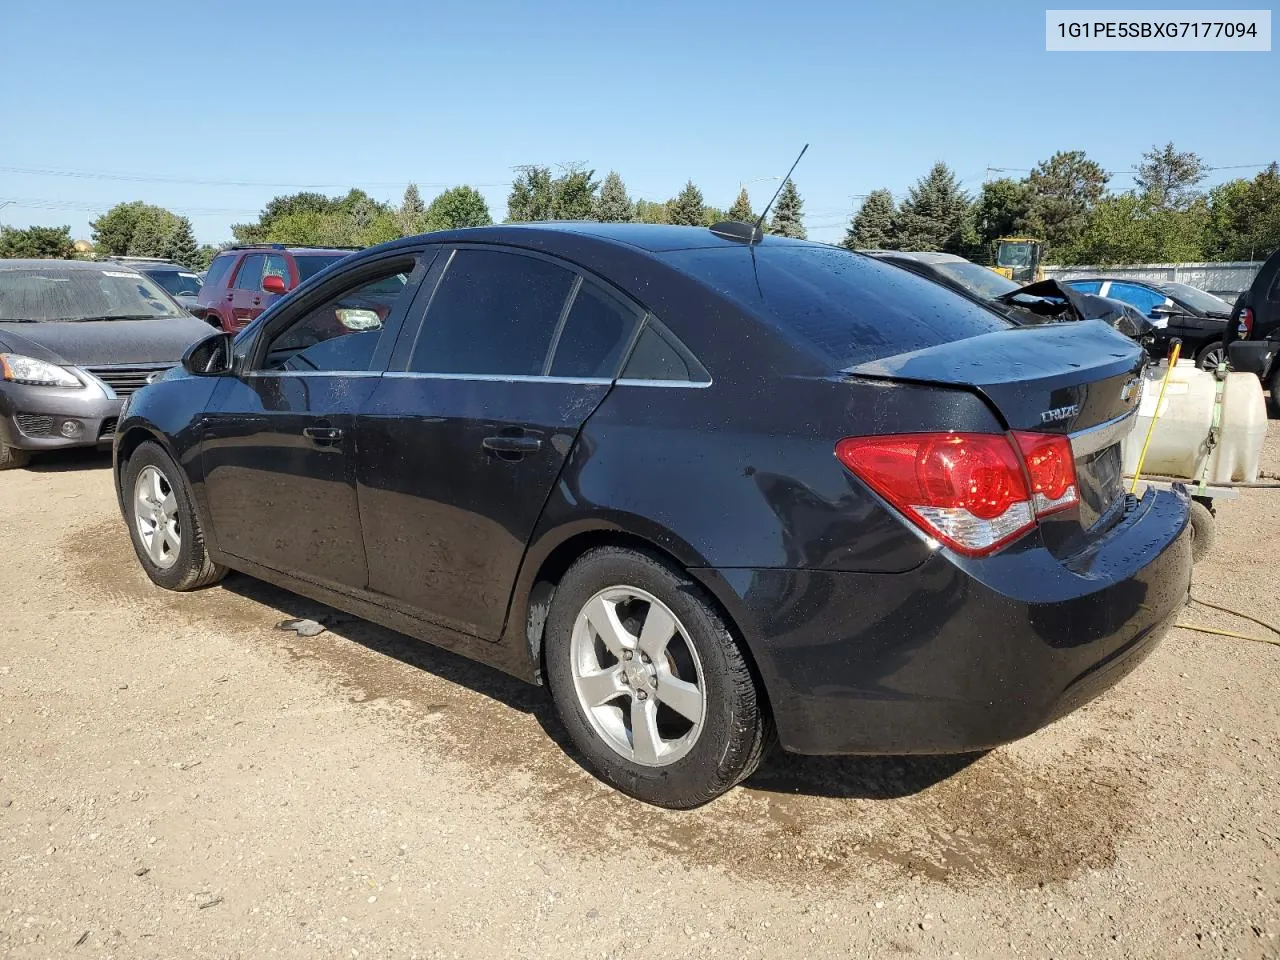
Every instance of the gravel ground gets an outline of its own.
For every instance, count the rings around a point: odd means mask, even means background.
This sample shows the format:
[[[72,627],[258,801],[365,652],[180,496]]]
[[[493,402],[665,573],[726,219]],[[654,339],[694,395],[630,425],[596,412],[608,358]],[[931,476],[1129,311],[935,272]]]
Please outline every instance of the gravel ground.
[[[745,785],[704,809],[679,815],[645,807],[602,788],[562,749],[563,736],[544,692],[360,621],[342,619],[316,638],[279,631],[284,618],[325,615],[326,609],[239,575],[201,594],[167,595],[145,582],[115,509],[106,461],[95,455],[48,459],[34,469],[0,475],[6,558],[0,568],[0,844],[0,957],[531,957],[564,956],[1280,957],[1279,647],[1176,629],[1134,674],[1094,703],[1028,739],[976,759],[829,760],[777,757]],[[1197,568],[1195,594],[1280,624],[1274,545],[1280,541],[1280,491],[1253,491],[1220,506],[1216,551]],[[1265,628],[1193,604],[1183,621],[1266,636]],[[1271,423],[1267,469],[1280,473],[1280,422]]]

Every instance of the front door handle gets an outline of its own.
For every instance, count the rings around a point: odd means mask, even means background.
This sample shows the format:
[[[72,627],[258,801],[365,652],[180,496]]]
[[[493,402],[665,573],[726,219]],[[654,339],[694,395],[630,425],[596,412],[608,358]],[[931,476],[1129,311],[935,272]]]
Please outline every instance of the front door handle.
[[[319,444],[330,444],[341,440],[343,436],[343,432],[340,428],[330,427],[305,427],[302,432],[303,436]]]
[[[511,435],[499,435],[483,438],[482,443],[483,448],[491,452],[521,455],[538,451],[541,447],[543,442],[540,438],[531,436]]]

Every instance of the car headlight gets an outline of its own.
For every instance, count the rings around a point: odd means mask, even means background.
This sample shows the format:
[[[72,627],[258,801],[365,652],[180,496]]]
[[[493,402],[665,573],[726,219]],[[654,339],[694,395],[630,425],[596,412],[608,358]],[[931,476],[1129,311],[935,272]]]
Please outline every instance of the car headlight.
[[[0,353],[0,378],[10,382],[33,385],[68,387],[83,387],[82,382],[65,368],[52,363],[16,354]]]

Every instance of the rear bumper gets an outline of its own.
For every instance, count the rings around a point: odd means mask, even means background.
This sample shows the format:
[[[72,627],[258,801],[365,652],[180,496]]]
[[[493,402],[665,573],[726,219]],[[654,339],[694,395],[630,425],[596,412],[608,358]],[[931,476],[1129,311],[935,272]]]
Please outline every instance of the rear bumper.
[[[122,401],[94,383],[82,389],[70,389],[32,386],[8,383],[0,384],[0,440],[9,446],[32,451],[51,450],[88,446],[111,442]],[[79,425],[79,431],[73,438],[61,434],[62,425],[70,420]]]
[[[967,752],[989,748],[1025,736],[1100,694],[1139,664],[1173,623],[1187,598],[1192,572],[1186,491],[1151,491],[1087,554],[1063,564],[1035,541],[982,561],[963,560],[939,551],[914,571],[898,574],[864,574],[777,569],[693,571],[728,604],[743,630],[767,690],[783,747],[793,752],[811,754],[894,754]]]
[[[1265,383],[1275,362],[1276,351],[1280,346],[1275,341],[1267,340],[1258,341],[1236,340],[1227,347],[1231,367],[1236,371],[1254,373]]]

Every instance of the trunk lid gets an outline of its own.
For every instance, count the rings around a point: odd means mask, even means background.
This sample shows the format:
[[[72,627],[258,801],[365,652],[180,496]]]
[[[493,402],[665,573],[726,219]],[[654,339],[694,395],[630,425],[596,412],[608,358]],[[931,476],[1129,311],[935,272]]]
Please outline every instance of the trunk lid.
[[[1139,374],[1144,364],[1144,353],[1138,345],[1098,320],[1016,327],[860,364],[843,371],[850,376],[968,389],[983,396],[1009,429],[1070,436],[1080,496],[1080,507],[1040,520],[1046,544],[1059,556],[1079,548],[1083,540],[1102,533],[1119,514],[1113,509],[1124,494],[1119,441],[1132,428],[1140,391]]]

